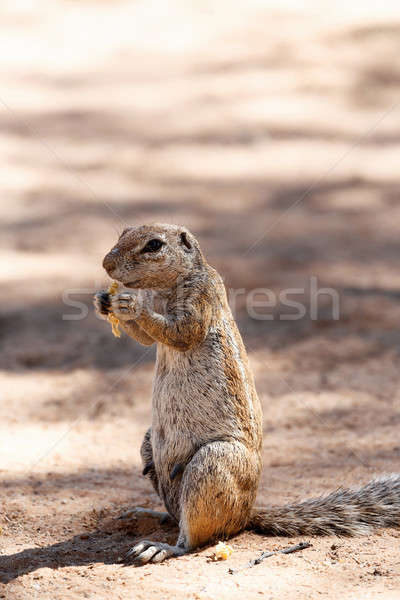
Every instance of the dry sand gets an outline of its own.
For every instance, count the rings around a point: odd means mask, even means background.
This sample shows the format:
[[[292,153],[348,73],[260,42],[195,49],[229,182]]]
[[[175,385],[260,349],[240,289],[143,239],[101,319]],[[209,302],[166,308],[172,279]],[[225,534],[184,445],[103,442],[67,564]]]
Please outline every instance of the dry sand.
[[[113,339],[109,326],[93,317],[91,293],[107,284],[100,261],[125,224],[158,220],[184,223],[194,230],[211,262],[223,275],[229,290],[304,288],[305,317],[299,320],[281,320],[284,308],[278,304],[271,320],[252,320],[245,310],[244,294],[239,295],[235,312],[249,352],[264,410],[264,465],[258,503],[280,503],[326,492],[340,485],[360,484],[380,473],[400,470],[399,324],[400,320],[399,228],[400,74],[400,11],[395,2],[282,2],[79,1],[2,3],[0,50],[0,159],[3,164],[0,253],[0,355],[1,597],[9,599],[213,599],[259,598],[286,600],[318,598],[356,600],[400,598],[400,533],[390,530],[361,539],[312,538],[312,548],[287,556],[279,555],[233,577],[227,573],[267,549],[283,548],[299,540],[243,533],[231,541],[235,552],[228,562],[210,562],[211,548],[152,567],[122,567],[118,559],[142,535],[172,541],[177,531],[146,520],[122,523],[115,518],[130,505],[162,508],[148,481],[140,475],[139,445],[150,420],[150,399],[154,353],[126,338]],[[340,320],[334,321],[328,299],[320,296],[318,320],[310,319],[310,277],[340,294]],[[84,320],[64,320],[79,310],[62,302],[68,296],[90,308]]]

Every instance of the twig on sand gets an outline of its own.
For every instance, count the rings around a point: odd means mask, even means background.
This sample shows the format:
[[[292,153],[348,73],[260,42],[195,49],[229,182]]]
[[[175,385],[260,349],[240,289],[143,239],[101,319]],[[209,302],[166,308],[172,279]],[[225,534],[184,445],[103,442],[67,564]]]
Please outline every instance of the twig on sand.
[[[240,568],[236,569],[229,568],[228,572],[231,574],[236,574],[236,573],[245,569],[250,568],[261,563],[265,559],[277,554],[288,554],[292,553],[308,548],[312,546],[312,544],[308,542],[301,542],[293,546],[279,550],[273,551],[267,551],[261,554],[261,556],[248,562],[246,565]]]

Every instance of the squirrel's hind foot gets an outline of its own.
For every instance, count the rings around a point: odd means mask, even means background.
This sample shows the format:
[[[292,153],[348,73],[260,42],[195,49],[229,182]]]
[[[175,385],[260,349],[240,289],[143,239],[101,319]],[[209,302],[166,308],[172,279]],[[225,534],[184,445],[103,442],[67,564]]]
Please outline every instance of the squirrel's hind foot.
[[[136,566],[140,566],[150,562],[155,563],[160,563],[169,558],[183,555],[189,552],[184,547],[178,546],[172,546],[168,544],[149,540],[143,540],[128,551],[125,557],[125,562],[129,562],[132,560]]]
[[[141,507],[134,507],[122,513],[118,518],[120,520],[136,518],[148,518],[146,517],[154,518],[159,520],[161,524],[165,523],[171,519],[172,521],[172,517],[166,512],[162,512],[149,509]]]

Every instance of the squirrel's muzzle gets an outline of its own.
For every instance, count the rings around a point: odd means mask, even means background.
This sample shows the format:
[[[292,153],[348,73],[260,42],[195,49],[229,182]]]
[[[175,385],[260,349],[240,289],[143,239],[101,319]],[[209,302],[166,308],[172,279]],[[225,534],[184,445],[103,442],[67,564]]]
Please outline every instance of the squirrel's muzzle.
[[[119,250],[116,248],[114,248],[104,257],[103,262],[103,267],[107,272],[110,275],[114,270],[117,266],[117,260],[119,256]]]

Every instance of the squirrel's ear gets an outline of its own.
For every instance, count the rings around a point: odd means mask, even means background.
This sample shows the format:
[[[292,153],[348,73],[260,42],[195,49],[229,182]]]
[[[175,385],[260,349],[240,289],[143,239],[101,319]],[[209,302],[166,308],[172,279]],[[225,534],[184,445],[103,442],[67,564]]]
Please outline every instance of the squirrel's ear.
[[[187,232],[182,232],[180,235],[180,239],[182,244],[189,250],[193,249],[192,248],[192,244],[189,239],[188,234]]]

